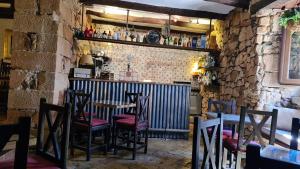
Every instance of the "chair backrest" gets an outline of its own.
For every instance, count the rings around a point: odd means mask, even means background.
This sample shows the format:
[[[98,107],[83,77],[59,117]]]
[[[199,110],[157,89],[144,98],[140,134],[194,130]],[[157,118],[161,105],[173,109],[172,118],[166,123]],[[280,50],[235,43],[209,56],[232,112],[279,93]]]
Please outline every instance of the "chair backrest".
[[[39,119],[38,124],[37,142],[36,149],[36,153],[41,156],[50,161],[51,161],[61,168],[66,168],[68,153],[69,136],[70,130],[70,117],[71,117],[69,109],[70,105],[66,103],[64,107],[56,105],[46,103],[46,99],[42,98],[40,101]]]
[[[245,169],[260,169],[260,166],[258,161],[260,161],[260,150],[262,148],[258,145],[253,144],[249,144],[248,146],[247,144],[246,153],[246,164]]]
[[[300,119],[297,118],[293,118],[292,123],[292,128],[291,132],[292,138],[290,144],[290,149],[297,150],[298,150],[298,141],[299,137],[300,125]]]
[[[79,121],[84,123],[91,124],[92,118],[93,118],[93,114],[91,112],[87,113],[85,113],[85,108],[87,105],[91,98],[91,93],[86,93],[82,91],[69,91],[70,96],[72,117],[72,121]]]
[[[236,105],[236,101],[233,99],[229,101],[215,100],[214,100],[210,98],[208,102],[208,110],[209,112],[213,112],[229,114],[236,114],[237,107]]]
[[[125,102],[130,103],[136,103],[137,100],[139,96],[142,96],[142,93],[136,93],[125,91]],[[129,108],[125,109],[125,114],[136,114],[135,109],[131,107],[132,108]]]
[[[223,121],[223,117],[222,113],[218,113],[218,118],[204,121],[201,120],[200,117],[194,117],[193,143],[192,156],[192,169],[199,169],[200,167],[200,141],[203,140],[204,142],[204,156],[201,168],[204,168],[208,163],[210,166],[210,168],[215,169],[221,169],[222,165],[221,166],[222,156],[222,143]]]
[[[139,96],[137,100],[136,101],[136,111],[137,113],[135,115],[135,124],[138,125],[142,123],[147,123],[148,126],[149,124],[149,103],[150,97],[148,96]]]
[[[6,125],[0,125],[0,131],[1,135],[0,140],[0,152],[2,152],[5,146],[11,137],[12,135],[17,134],[18,136],[18,140],[16,143],[14,167],[14,169],[26,169],[27,167],[27,157],[29,144],[30,130],[31,122],[31,118],[29,117],[20,117],[19,120],[18,124]],[[0,165],[1,167],[1,162]]]
[[[270,131],[269,144],[273,145],[275,142],[275,134],[276,130],[277,118],[278,110],[274,108],[272,112],[266,111],[249,110],[249,109],[243,106],[242,105],[241,110],[240,119],[238,133],[238,147],[239,149],[244,148],[252,141],[256,139],[258,140],[260,145],[262,146],[266,146],[266,144],[263,140],[261,130],[262,132],[262,127],[265,126],[265,125],[269,118],[271,118],[271,127]],[[248,131],[246,135],[245,132],[245,127],[247,123],[247,127],[250,127],[252,131]],[[262,118],[257,118],[260,117]]]

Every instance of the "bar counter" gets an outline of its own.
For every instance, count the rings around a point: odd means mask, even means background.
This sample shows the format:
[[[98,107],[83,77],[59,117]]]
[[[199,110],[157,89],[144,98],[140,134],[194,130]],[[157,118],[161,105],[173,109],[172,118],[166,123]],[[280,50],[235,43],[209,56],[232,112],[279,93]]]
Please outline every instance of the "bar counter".
[[[95,79],[70,78],[70,88],[76,90],[83,90],[86,92],[92,92],[92,100],[86,108],[86,111],[91,112],[95,112],[100,117],[108,120],[108,109],[104,109],[96,107],[91,103],[100,100],[104,100],[125,101],[125,91],[134,92],[141,92],[145,95],[150,95],[150,118],[149,116],[150,124],[150,137],[165,138],[184,139],[188,139],[189,125],[190,101],[191,86],[184,84],[170,84],[150,82],[139,82],[117,81],[111,81]],[[123,113],[124,110],[118,109],[120,110],[114,110],[113,114],[118,114]]]

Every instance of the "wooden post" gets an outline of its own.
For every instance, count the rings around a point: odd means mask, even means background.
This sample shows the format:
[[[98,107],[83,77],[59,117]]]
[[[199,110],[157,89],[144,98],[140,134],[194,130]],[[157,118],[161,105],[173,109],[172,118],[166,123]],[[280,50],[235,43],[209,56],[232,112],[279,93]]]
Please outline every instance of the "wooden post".
[[[200,147],[201,131],[200,124],[201,122],[200,117],[194,117],[194,122],[193,137],[193,141],[192,158],[192,169],[199,169],[200,164],[199,166],[200,159],[199,155],[200,151]]]
[[[292,123],[292,128],[291,133],[292,137],[290,145],[290,148],[296,150],[298,149],[298,140],[297,142],[299,135],[300,123],[300,119],[296,118],[293,118]]]

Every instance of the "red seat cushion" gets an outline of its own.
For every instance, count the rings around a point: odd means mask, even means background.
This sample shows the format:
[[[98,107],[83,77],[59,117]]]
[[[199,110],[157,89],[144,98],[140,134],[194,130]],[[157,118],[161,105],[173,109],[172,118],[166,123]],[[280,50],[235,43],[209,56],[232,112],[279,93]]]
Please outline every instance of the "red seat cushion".
[[[135,118],[135,115],[125,114],[118,114],[120,115],[116,115],[112,118],[114,118],[114,120],[124,119],[129,118]]]
[[[34,154],[30,154],[28,157],[27,164],[27,169],[58,169],[61,167],[59,167],[53,163],[39,156]],[[11,160],[0,161],[0,169],[13,169],[14,167],[14,159],[9,159]]]
[[[123,119],[120,119],[116,121],[116,124],[121,126],[128,127],[135,127],[135,118],[127,118]],[[139,129],[143,129],[147,127],[148,127],[148,125],[146,121],[144,122],[138,123],[137,128]]]
[[[108,122],[107,121],[102,119],[94,118],[93,120],[92,118],[91,126],[96,127],[94,126],[99,126],[108,124]],[[83,126],[87,127],[89,125],[85,122],[87,121],[81,121],[83,122],[79,121],[76,121],[75,124],[82,126]]]
[[[224,147],[233,152],[235,152],[239,151],[237,146],[238,140],[239,139],[232,138],[228,138],[224,140]],[[239,150],[241,151],[244,152],[246,152],[246,146],[244,146],[240,148],[243,148]],[[254,141],[250,141],[250,144],[254,144],[259,145],[258,143]],[[243,141],[244,143],[244,140]]]
[[[223,133],[222,137],[223,135],[223,140],[228,139],[226,138],[231,138],[232,136],[232,131],[230,130],[223,130],[223,131],[222,135]],[[212,132],[212,128],[209,128],[208,131],[209,134],[213,133]]]

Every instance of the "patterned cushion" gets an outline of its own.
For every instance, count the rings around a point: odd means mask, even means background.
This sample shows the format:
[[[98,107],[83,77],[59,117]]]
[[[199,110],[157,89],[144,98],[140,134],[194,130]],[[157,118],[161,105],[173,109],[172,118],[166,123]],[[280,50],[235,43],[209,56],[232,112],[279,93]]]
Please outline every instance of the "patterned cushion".
[[[128,118],[124,119],[120,119],[116,121],[116,124],[119,125],[126,127],[135,127],[135,118]],[[138,129],[143,129],[147,127],[148,127],[148,125],[146,121],[145,122],[139,123],[137,126]]]
[[[39,156],[34,154],[30,154],[28,157],[27,164],[27,169],[59,169],[59,167],[53,163]],[[1,161],[0,162],[0,169],[14,169],[14,159],[9,159],[11,160]]]
[[[121,114],[113,116],[114,120],[124,119],[129,118],[135,118],[135,115],[125,114]]]
[[[102,119],[94,118],[93,120],[92,118],[91,126],[95,127],[96,126],[105,125],[109,123],[107,121]],[[86,127],[88,126],[85,121],[79,122],[81,121],[76,121],[75,124]]]

